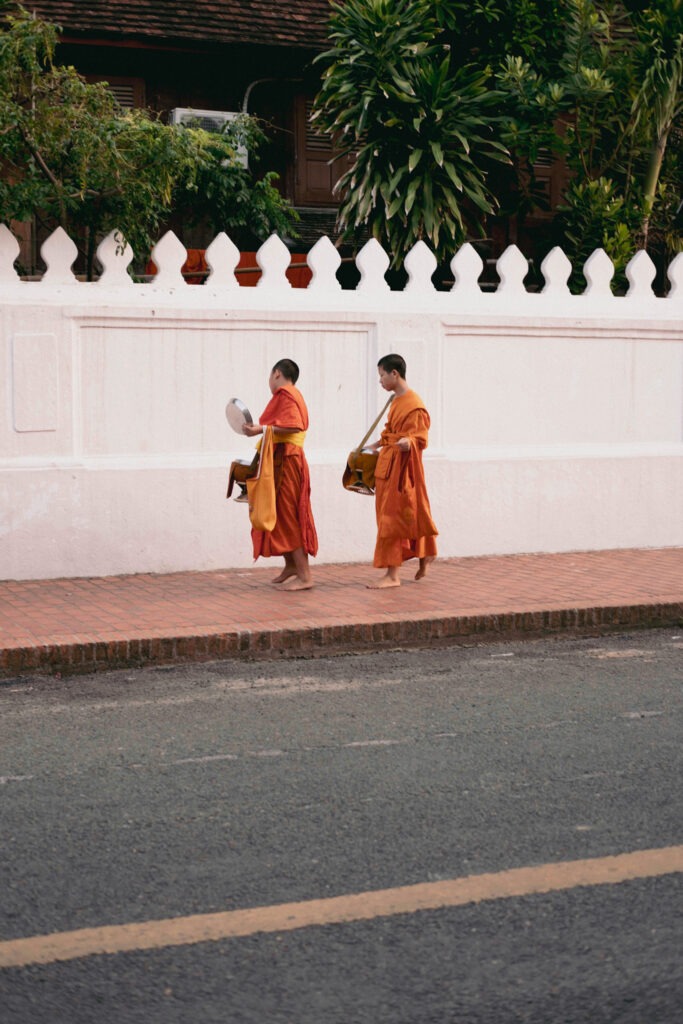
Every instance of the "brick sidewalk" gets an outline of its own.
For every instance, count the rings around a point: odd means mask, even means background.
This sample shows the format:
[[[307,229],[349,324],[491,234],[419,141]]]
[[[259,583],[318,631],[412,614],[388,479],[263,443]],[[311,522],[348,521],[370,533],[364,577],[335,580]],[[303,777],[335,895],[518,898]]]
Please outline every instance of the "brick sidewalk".
[[[286,595],[270,584],[282,561],[252,569],[79,579],[0,582],[0,678],[29,673],[93,671],[97,669],[243,656],[319,653],[446,640],[466,642],[557,633],[599,633],[617,629],[657,626],[683,626],[683,548],[668,548],[450,559],[436,561],[427,580],[413,582],[412,562],[402,568],[403,587],[384,591],[367,590],[365,584],[379,574],[366,564],[315,565],[315,589]]]

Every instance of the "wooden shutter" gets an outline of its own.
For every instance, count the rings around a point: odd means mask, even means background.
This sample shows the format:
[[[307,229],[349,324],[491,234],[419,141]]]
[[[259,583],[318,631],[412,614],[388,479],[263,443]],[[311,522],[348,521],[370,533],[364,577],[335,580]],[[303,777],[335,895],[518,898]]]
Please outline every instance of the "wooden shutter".
[[[145,91],[143,79],[130,77],[99,75],[85,75],[86,81],[92,83],[105,81],[123,109],[139,108],[145,106]]]
[[[313,106],[313,99],[299,94],[295,99],[295,178],[294,199],[295,205],[314,205],[323,206],[338,205],[338,200],[332,193],[334,184],[342,172],[342,165],[340,161],[330,164],[335,152],[329,136],[317,130],[310,120]]]

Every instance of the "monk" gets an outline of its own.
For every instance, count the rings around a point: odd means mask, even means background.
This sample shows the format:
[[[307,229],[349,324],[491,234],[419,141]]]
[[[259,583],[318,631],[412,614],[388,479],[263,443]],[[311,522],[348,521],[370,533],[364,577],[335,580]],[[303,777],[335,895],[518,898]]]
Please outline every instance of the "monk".
[[[248,436],[255,436],[263,433],[265,426],[273,427],[273,461],[276,495],[276,523],[271,531],[252,530],[254,558],[282,555],[285,561],[284,568],[272,582],[282,585],[282,589],[295,591],[312,589],[313,583],[308,557],[317,555],[318,541],[310,501],[310,474],[303,448],[305,433],[309,424],[308,411],[302,395],[295,385],[299,376],[299,367],[291,359],[281,359],[274,366],[268,379],[272,397],[261,416],[258,424],[244,424],[242,430]]]
[[[386,573],[378,581],[368,585],[372,590],[400,586],[400,567],[407,559],[418,558],[420,563],[414,579],[419,580],[426,575],[430,564],[436,556],[436,536],[438,532],[431,515],[422,462],[422,450],[427,447],[430,418],[422,400],[406,383],[406,361],[398,354],[389,354],[378,362],[379,381],[384,390],[393,393],[387,422],[378,442],[371,446],[379,450],[375,485],[376,513],[378,532],[373,564],[378,568],[386,568]]]

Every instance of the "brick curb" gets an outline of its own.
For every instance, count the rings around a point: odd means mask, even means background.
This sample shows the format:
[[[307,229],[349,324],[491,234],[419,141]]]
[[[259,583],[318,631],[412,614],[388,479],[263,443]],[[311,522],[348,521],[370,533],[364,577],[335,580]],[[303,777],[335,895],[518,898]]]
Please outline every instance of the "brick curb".
[[[73,675],[131,667],[180,664],[225,659],[307,657],[385,649],[399,644],[416,647],[431,643],[468,643],[506,641],[561,635],[588,636],[632,629],[683,627],[683,605],[683,601],[671,603],[602,606],[492,613],[476,615],[414,617],[398,620],[284,629],[265,629],[202,634],[103,640],[0,649],[0,681],[30,674]]]

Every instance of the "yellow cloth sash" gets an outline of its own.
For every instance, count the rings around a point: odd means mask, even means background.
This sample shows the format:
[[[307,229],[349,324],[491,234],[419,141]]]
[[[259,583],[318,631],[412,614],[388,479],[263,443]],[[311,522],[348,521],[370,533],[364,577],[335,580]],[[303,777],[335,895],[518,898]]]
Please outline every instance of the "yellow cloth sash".
[[[284,443],[294,444],[295,446],[303,448],[306,435],[306,431],[292,431],[284,433],[275,428],[273,436],[273,440],[275,444]]]
[[[277,504],[273,465],[273,446],[277,443],[290,443],[302,448],[306,435],[306,431],[292,431],[275,434],[275,429],[269,426],[264,428],[264,434],[256,444],[260,453],[263,444],[263,452],[260,458],[258,475],[247,482],[250,520],[254,529],[271,533],[277,523]]]
[[[306,435],[306,431],[298,431],[282,432],[277,428],[273,428],[273,444],[285,443],[289,443],[299,447],[303,448]],[[262,442],[262,437],[257,442],[256,448],[260,451]]]

